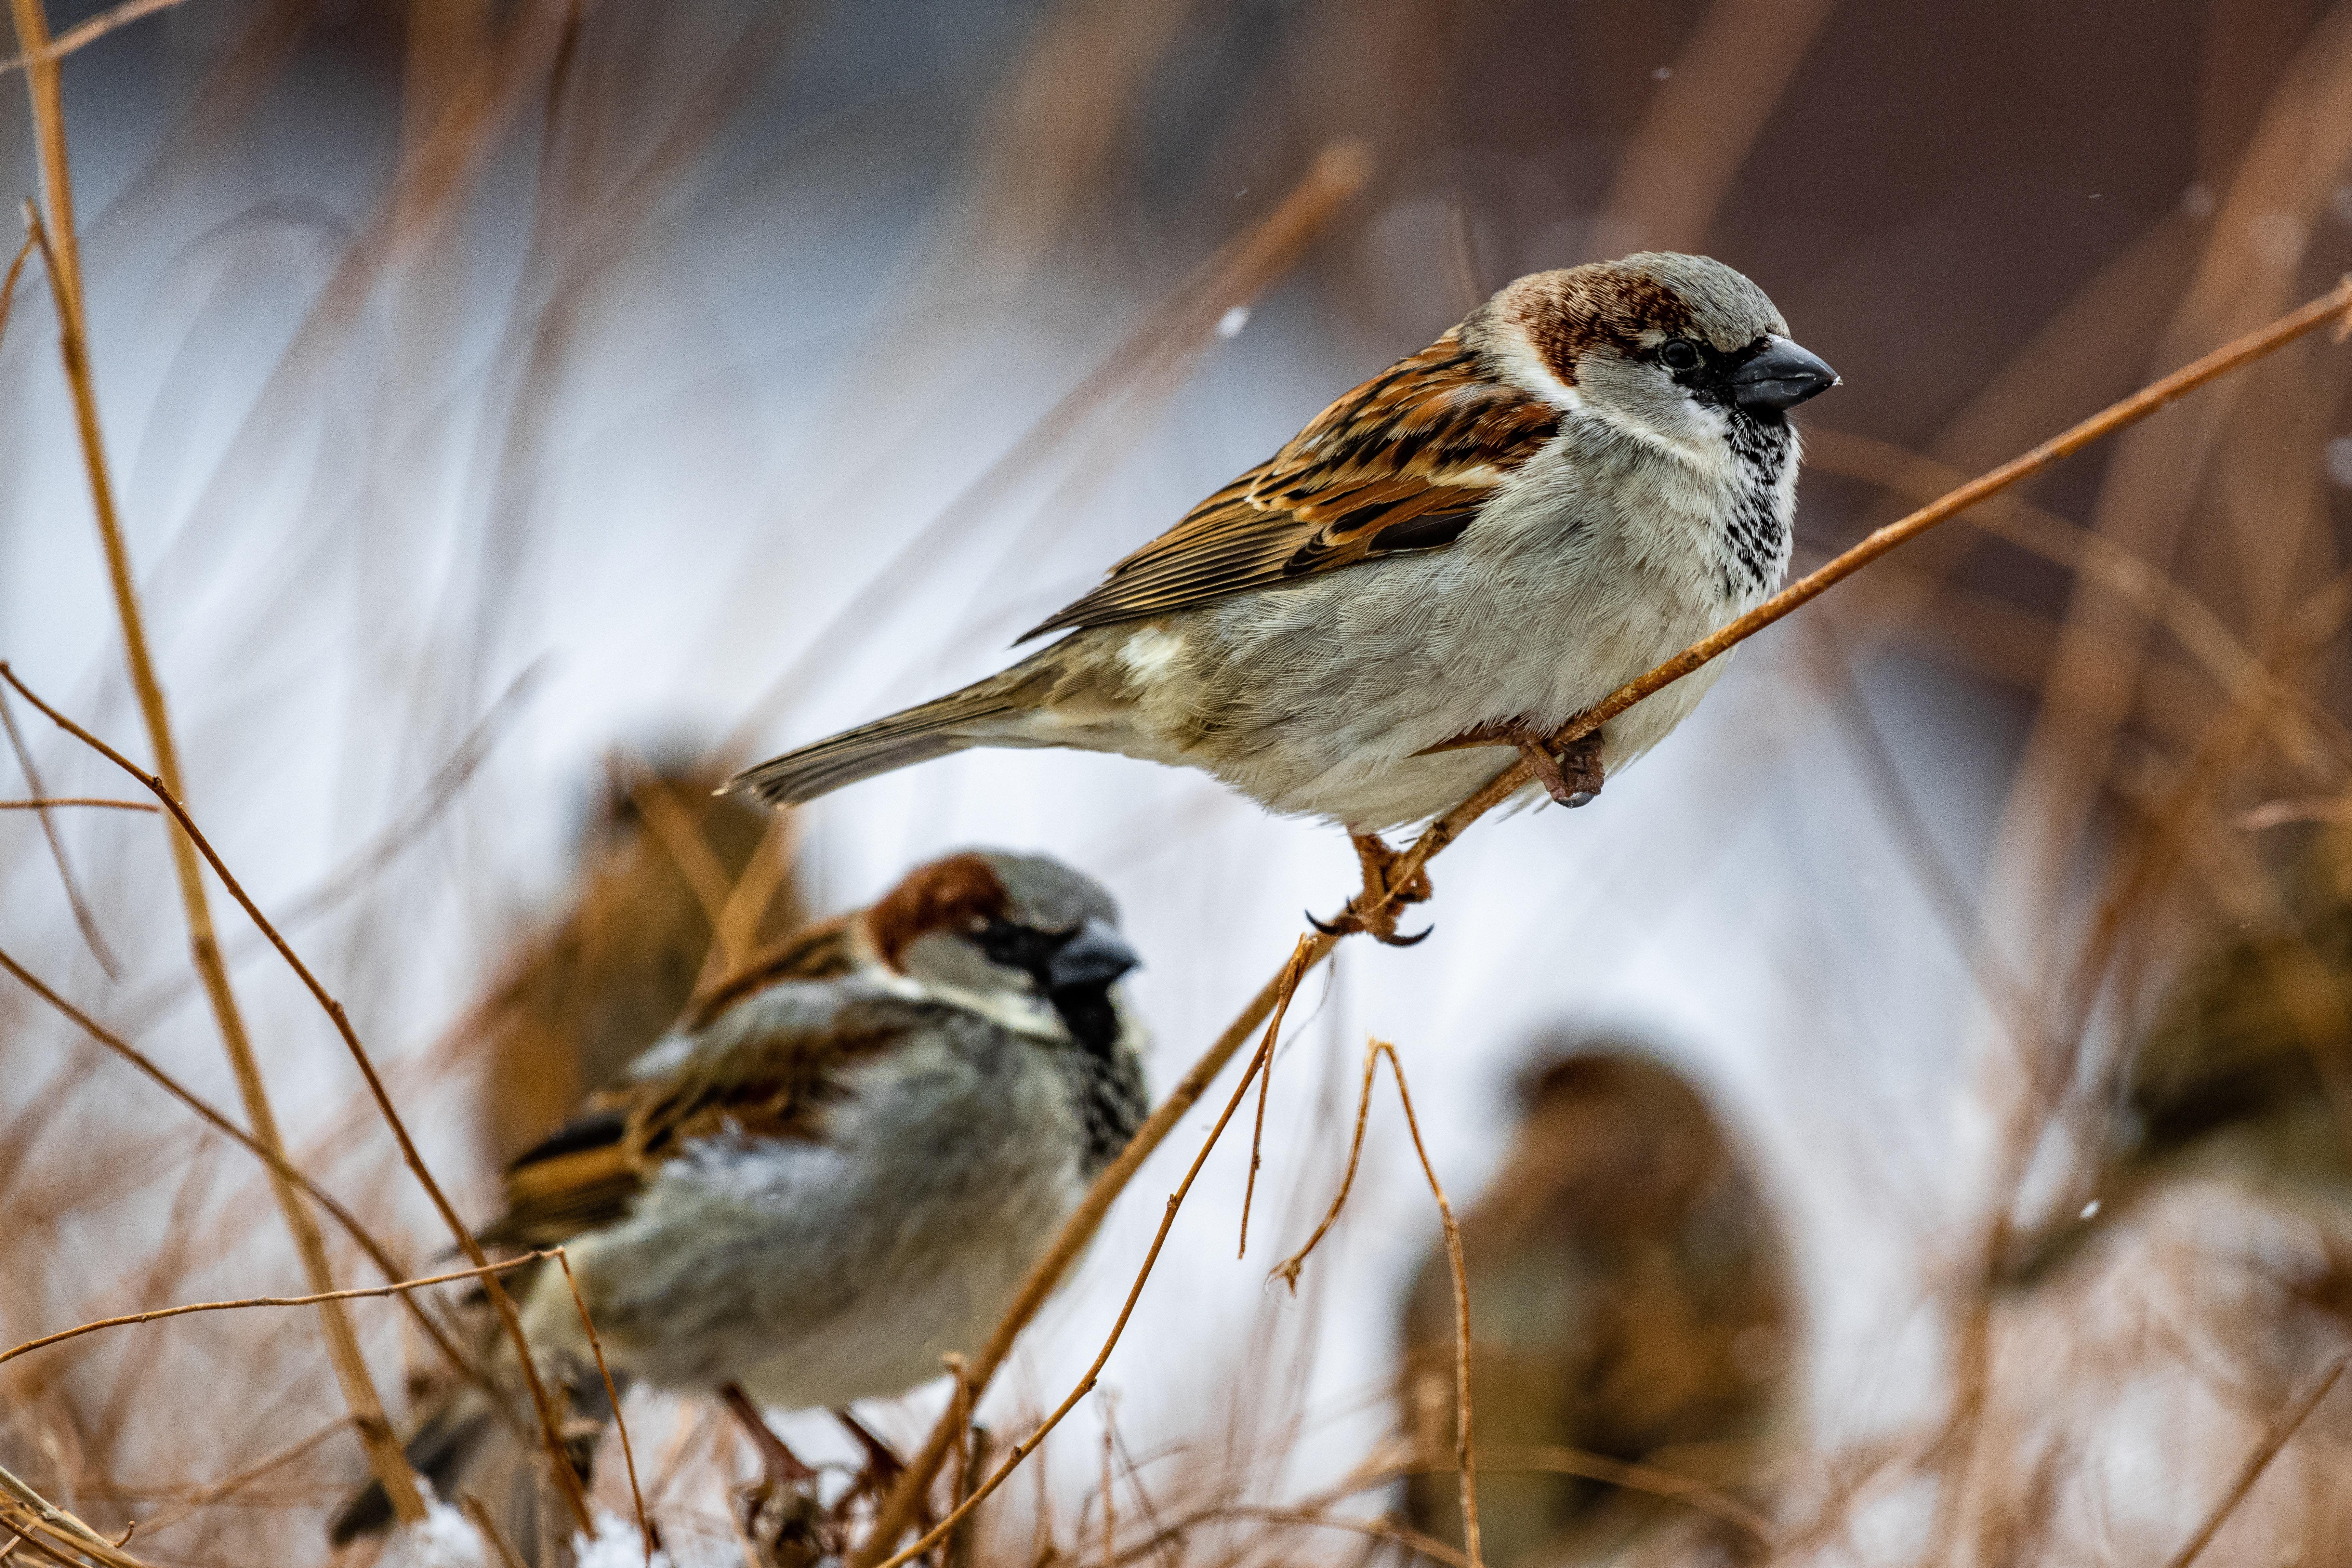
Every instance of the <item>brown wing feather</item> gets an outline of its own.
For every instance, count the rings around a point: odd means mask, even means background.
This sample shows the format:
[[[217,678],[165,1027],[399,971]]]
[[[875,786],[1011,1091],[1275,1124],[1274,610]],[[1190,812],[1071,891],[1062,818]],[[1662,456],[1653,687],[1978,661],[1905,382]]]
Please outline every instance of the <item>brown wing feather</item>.
[[[1497,485],[1557,433],[1557,410],[1482,373],[1475,355],[1451,332],[1338,400],[1269,460],[1204,500],[1171,531],[1116,564],[1103,584],[1024,636],[1170,614],[1244,590],[1294,580],[1400,551],[1441,548],[1457,539]]]
[[[824,1110],[835,1099],[841,1071],[903,1037],[911,1022],[908,1004],[884,1000],[844,1008],[822,1037],[783,1033],[754,1038],[671,1077],[625,1083],[593,1095],[580,1116],[511,1163],[505,1173],[505,1214],[479,1235],[485,1245],[546,1246],[622,1219],[659,1165],[694,1140],[730,1130],[751,1138],[813,1140],[821,1135]],[[781,978],[772,974],[735,994],[740,997]]]
[[[847,974],[856,967],[852,930],[855,913],[809,926],[751,958],[741,968],[723,977],[709,993],[689,1003],[684,1026],[691,1030],[704,1027],[740,998],[778,981],[830,979]]]

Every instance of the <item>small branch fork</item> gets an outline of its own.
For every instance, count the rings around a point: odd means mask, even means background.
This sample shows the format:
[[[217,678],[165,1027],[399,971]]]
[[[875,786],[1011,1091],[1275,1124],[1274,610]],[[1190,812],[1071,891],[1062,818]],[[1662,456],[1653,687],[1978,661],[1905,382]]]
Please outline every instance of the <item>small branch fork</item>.
[[[2337,342],[2352,333],[2352,275],[2298,310],[2215,351],[1870,535],[1767,601],[1626,685],[1549,737],[1549,752],[1560,756],[1641,700],[1710,662],[1893,550],[2091,444],[2152,416],[2182,396],[2334,322]],[[1261,1023],[1285,1004],[1301,977],[1331,955],[1345,932],[1336,929],[1301,939],[1290,960],[1214,1041],[1113,1163],[1103,1171],[1024,1283],[982,1352],[968,1366],[969,1396],[975,1405],[1011,1347],[1092,1236],[1118,1194]],[[1386,873],[1387,896],[1349,907],[1369,930],[1391,912],[1426,865],[1475,820],[1517,793],[1536,775],[1525,755],[1428,827]],[[944,1414],[882,1505],[868,1538],[850,1558],[849,1568],[898,1568],[917,1552],[892,1553],[957,1438],[955,1411]],[[1006,1470],[1034,1447],[1034,1440],[1013,1450]]]

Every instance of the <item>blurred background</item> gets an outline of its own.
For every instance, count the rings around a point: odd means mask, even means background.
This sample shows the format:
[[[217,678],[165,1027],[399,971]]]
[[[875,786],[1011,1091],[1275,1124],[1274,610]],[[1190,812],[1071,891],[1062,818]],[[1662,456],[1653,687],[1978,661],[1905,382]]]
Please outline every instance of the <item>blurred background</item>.
[[[1808,407],[1798,567],[2320,290],[2352,265],[2352,4],[2165,0],[2031,7],[1742,0],[1436,5],[1425,0],[870,0],[866,3],[185,0],[80,48],[62,67],[98,399],[194,813],[341,1000],[465,1213],[488,1218],[499,1164],[663,1026],[707,962],[709,879],[764,867],[766,932],[866,902],[915,861],[971,842],[1051,850],[1109,884],[1148,966],[1131,984],[1170,1084],[1355,879],[1339,834],[1271,817],[1200,776],[1082,754],[974,752],[858,786],[775,824],[706,817],[708,779],[997,667],[1007,642],[1366,375],[1423,344],[1511,277],[1653,247],[1706,251],[1754,277],[1846,384]],[[1213,1157],[1098,1392],[983,1517],[982,1554],[1028,1562],[1409,1558],[1386,1517],[1458,1542],[1460,1523],[1403,1472],[1451,1464],[1451,1408],[1412,1373],[1437,1212],[1385,1085],[1349,1209],[1289,1293],[1266,1277],[1322,1215],[1344,1164],[1366,1038],[1395,1042],[1437,1173],[1462,1213],[1555,1171],[1546,1226],[1496,1216],[1485,1246],[1583,1248],[1559,1269],[1696,1337],[1606,1358],[1641,1398],[1701,1363],[1740,1385],[1695,1418],[1596,1425],[1591,1355],[1554,1356],[1591,1398],[1527,1416],[1510,1441],[1651,1469],[1496,1493],[1491,1560],[2166,1561],[2193,1540],[2269,1437],[2284,1441],[2214,1536],[2207,1562],[2352,1561],[2352,1392],[2297,1412],[2352,1342],[2347,798],[2352,353],[2319,333],[1898,553],[1748,646],[1693,721],[1591,808],[1486,821],[1435,865],[1434,936],[1409,952],[1350,943],[1303,990],[1275,1077],[1251,1255],[1233,1258],[1246,1152]],[[0,1461],[155,1563],[324,1562],[323,1510],[362,1469],[310,1314],[236,1312],[118,1331],[0,1366]],[[302,1288],[256,1164],[11,982],[0,985],[0,1340],[168,1302]],[[0,947],[215,1103],[235,1104],[152,816],[54,811],[0,811]],[[144,757],[37,260],[0,337],[0,658],[86,725]],[[323,1017],[224,900],[224,939],[294,1157],[420,1265],[444,1242]],[[982,1411],[1000,1435],[1060,1399],[1097,1348],[1206,1117],[1150,1163]],[[677,1562],[736,1561],[725,1484],[751,1463],[699,1402],[633,1395],[629,1419]],[[1671,1070],[1607,1162],[1545,1120],[1544,1074],[1595,1042]],[[126,781],[16,703],[23,749],[49,795],[122,795]],[[431,1358],[394,1307],[353,1307],[389,1403]],[[1658,1474],[1700,1477],[1721,1509],[1667,1505],[1595,1531],[1583,1510]],[[0,76],[0,195],[39,187],[23,71]],[[1592,1314],[1510,1317],[1478,1336],[1588,1345]],[[867,1414],[894,1441],[917,1441],[945,1396],[936,1389]],[[1622,1246],[1572,1215],[1617,1214],[1654,1178],[1661,1194]],[[37,794],[12,755],[0,798]]]

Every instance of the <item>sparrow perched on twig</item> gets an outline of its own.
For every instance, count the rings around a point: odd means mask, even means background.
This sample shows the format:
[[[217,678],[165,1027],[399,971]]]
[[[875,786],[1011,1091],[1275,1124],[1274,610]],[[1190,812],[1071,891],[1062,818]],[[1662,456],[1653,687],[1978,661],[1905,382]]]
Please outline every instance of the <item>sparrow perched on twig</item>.
[[[480,1235],[486,1246],[564,1247],[615,1376],[727,1394],[733,1408],[830,1406],[898,1393],[941,1373],[941,1354],[982,1343],[1028,1268],[1101,1169],[1125,1144],[1148,1110],[1139,1031],[1116,984],[1137,963],[1108,895],[1092,880],[1047,858],[971,850],[919,868],[872,908],[812,929],[717,988],[572,1122],[516,1160],[505,1177],[505,1214]],[[561,1271],[544,1267],[517,1290],[533,1354],[593,1423],[605,1402],[579,1313]],[[501,1424],[489,1397],[467,1384],[425,1417],[409,1446],[412,1461],[448,1497]],[[373,1486],[346,1503],[331,1528],[338,1543],[391,1522],[383,1494]]]
[[[1378,834],[1447,810],[1498,772],[1492,748],[1517,748],[1554,800],[1581,805],[1613,769],[1651,748],[1690,711],[1723,667],[1720,659],[1619,717],[1567,756],[1552,756],[1545,738],[1619,687],[1774,592],[1789,562],[1800,445],[1786,411],[1838,382],[1829,365],[1790,341],[1782,315],[1750,279],[1706,257],[1646,253],[1517,279],[1438,340],[1336,401],[1272,458],[1203,500],[1172,530],[1117,564],[1102,585],[1025,634],[1073,633],[989,679],[761,763],[730,782],[772,803],[803,803],[849,783],[973,746],[1071,746],[1202,768],[1279,813],[1320,816],[1347,828],[1364,860],[1368,892],[1384,892],[1389,855]]]

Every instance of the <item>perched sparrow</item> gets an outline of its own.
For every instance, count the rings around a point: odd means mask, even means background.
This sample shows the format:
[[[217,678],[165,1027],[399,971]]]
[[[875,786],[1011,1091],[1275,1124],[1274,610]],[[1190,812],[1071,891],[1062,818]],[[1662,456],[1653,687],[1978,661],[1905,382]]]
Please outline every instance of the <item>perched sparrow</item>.
[[[1696,1089],[1665,1065],[1633,1052],[1583,1044],[1535,1081],[1515,1147],[1485,1196],[1461,1223],[1471,1313],[1473,1428],[1486,1559],[1497,1566],[1586,1559],[1684,1507],[1558,1470],[1559,1450],[1650,1466],[1735,1492],[1756,1473],[1782,1392],[1795,1315],[1789,1258],[1775,1217],[1735,1147]],[[1403,1311],[1402,1415],[1417,1453],[1435,1469],[1407,1479],[1404,1515],[1415,1530],[1458,1545],[1463,1538],[1452,1459],[1456,1383],[1454,1301],[1446,1258],[1437,1249],[1420,1267]]]
[[[1068,746],[1202,768],[1279,813],[1320,816],[1347,828],[1365,860],[1368,892],[1383,891],[1388,855],[1377,834],[1445,811],[1497,773],[1491,747],[1518,747],[1555,801],[1583,805],[1611,770],[1648,750],[1688,713],[1723,667],[1720,659],[1629,711],[1562,759],[1542,740],[1604,696],[1776,590],[1788,563],[1800,446],[1785,411],[1838,382],[1830,366],[1790,340],[1782,315],[1749,279],[1707,258],[1647,253],[1517,279],[1438,340],[1332,404],[1274,457],[1205,500],[1171,531],[1114,566],[1104,584],[1027,633],[1074,632],[992,679],[764,763],[730,781],[772,803],[803,802],[862,778],[974,746]]]
[[[1118,933],[1114,904],[1096,883],[1047,858],[973,850],[919,868],[871,909],[811,931],[707,999],[567,1126],[520,1158],[506,1173],[506,1213],[481,1235],[486,1246],[565,1246],[614,1373],[675,1388],[724,1392],[736,1408],[832,1406],[902,1391],[941,1373],[941,1353],[979,1346],[1039,1250],[1146,1114],[1139,1035],[1114,984],[1139,959]],[[604,1402],[577,1310],[560,1271],[544,1268],[518,1290],[533,1355],[594,1416]],[[488,1396],[465,1384],[424,1421],[408,1451],[446,1496],[499,1424]],[[331,1529],[338,1542],[390,1522],[384,1496],[373,1486],[344,1507]]]

